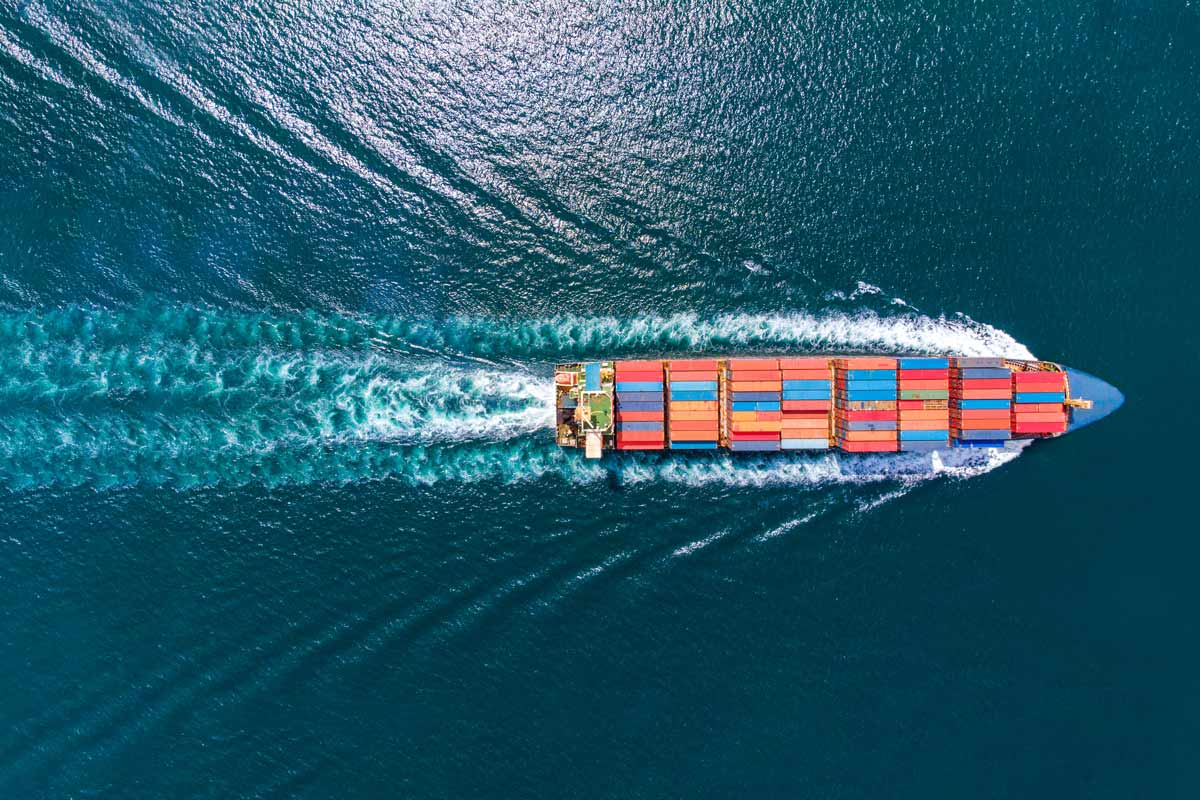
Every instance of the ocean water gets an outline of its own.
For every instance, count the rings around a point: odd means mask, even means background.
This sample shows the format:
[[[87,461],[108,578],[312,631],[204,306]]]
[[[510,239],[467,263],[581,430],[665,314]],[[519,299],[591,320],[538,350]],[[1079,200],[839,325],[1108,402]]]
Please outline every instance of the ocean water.
[[[1195,2],[988,5],[789,2],[752,4],[380,3],[4,3],[0,16],[0,798],[655,797],[1195,797],[1200,789],[1200,628],[1194,490],[1200,272],[1200,11]],[[592,464],[553,446],[550,378],[557,359],[831,351],[1001,354],[1057,360],[1112,381],[1128,398],[1119,413],[1077,434],[1017,451],[893,457],[628,454]]]

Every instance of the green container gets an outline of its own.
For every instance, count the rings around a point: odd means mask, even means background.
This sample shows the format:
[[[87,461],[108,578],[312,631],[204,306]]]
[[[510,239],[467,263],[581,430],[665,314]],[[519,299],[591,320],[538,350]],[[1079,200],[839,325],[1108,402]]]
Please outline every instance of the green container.
[[[901,390],[899,393],[899,399],[904,400],[946,400],[950,397],[948,390],[938,390],[934,389],[928,390],[917,390]]]

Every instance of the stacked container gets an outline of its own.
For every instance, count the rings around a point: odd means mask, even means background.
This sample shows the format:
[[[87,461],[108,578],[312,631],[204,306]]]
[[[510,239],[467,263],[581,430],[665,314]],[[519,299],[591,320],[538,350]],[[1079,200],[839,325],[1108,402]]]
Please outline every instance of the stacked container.
[[[619,361],[614,364],[615,380],[616,450],[661,450],[665,448],[664,429],[664,369],[661,361]]]
[[[780,449],[829,449],[832,436],[831,424],[833,401],[833,376],[828,358],[781,358],[778,363],[782,382]]]
[[[780,451],[781,409],[783,386],[777,359],[732,359],[727,362],[726,373],[728,428],[729,447],[734,452]]]
[[[1066,432],[1068,421],[1066,406],[1066,376],[1065,372],[1043,371],[1013,372],[1012,377],[1013,399],[1011,427],[1014,434],[1054,434]]]
[[[718,440],[719,413],[718,396],[718,365],[716,360],[674,360],[669,362],[668,371],[668,425],[670,446],[671,450],[711,450],[717,448]]]
[[[837,445],[846,452],[895,452],[898,448],[898,426],[897,403],[898,397],[897,360],[893,358],[855,357],[835,360],[835,418]]]
[[[1010,421],[1012,398],[1012,379],[1010,371],[999,358],[953,358],[951,365],[951,434],[959,446],[991,447],[1002,446],[1003,442],[1011,438]]]
[[[899,359],[898,394],[899,450],[904,451],[926,451],[949,447],[950,415],[949,407],[950,379],[949,360],[945,358],[911,357]]]

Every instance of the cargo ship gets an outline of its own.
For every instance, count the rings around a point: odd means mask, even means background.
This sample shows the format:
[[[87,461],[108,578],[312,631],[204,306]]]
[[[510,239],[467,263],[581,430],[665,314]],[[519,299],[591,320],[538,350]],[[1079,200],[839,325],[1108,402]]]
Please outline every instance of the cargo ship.
[[[605,451],[728,451],[732,452],[835,451],[851,453],[927,452],[952,448],[1001,448],[1027,444],[1024,440],[1059,437],[1114,412],[1125,400],[1116,388],[1089,374],[1047,361],[987,357],[808,355],[800,357],[683,359],[600,361],[558,364],[555,369],[556,441],[561,447],[582,448],[587,458],[601,458]]]

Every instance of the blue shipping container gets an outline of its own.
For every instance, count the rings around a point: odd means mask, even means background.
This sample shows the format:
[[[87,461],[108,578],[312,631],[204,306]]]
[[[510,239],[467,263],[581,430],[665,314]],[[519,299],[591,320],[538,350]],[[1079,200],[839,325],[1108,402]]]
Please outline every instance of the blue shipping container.
[[[716,391],[718,386],[717,381],[671,381],[671,388],[673,392],[678,391]]]
[[[717,400],[717,391],[676,391],[672,390],[670,394],[671,399],[675,401],[713,401]]]
[[[934,441],[916,441],[910,440],[906,441],[902,440],[899,444],[899,448],[901,452],[927,452],[946,448],[950,446],[948,440]]]
[[[895,382],[897,375],[896,370],[870,370],[862,369],[858,370],[852,369],[850,370],[839,370],[837,374],[839,378],[843,377],[847,380],[851,381],[860,380],[885,380]]]
[[[896,431],[899,424],[895,421],[842,421],[838,423],[840,428],[853,431]]]
[[[1010,430],[992,429],[990,430],[965,430],[960,432],[955,438],[965,441],[990,440],[1006,440],[1011,438]]]
[[[626,422],[618,422],[616,425],[616,431],[660,431],[664,429],[663,421],[628,421]]]
[[[620,410],[627,411],[663,411],[664,407],[664,403],[660,401],[655,402],[624,402],[620,403]]]
[[[774,401],[778,400],[780,396],[780,392],[752,392],[743,391],[739,392],[731,392],[732,400],[741,402],[748,401]]]
[[[623,392],[617,392],[616,397],[618,405],[619,406],[627,402],[661,401],[663,396],[661,391],[627,391]]]
[[[1065,403],[1065,393],[1061,392],[1020,392],[1015,394],[1014,399],[1016,403]]]
[[[1002,368],[966,368],[961,370],[961,377],[965,379],[1006,379],[1010,378],[1011,374],[1010,370]]]
[[[886,389],[890,388],[894,389],[898,386],[896,379],[888,380],[864,380],[850,380],[838,385],[851,390],[855,389],[870,390]]]
[[[782,399],[791,401],[812,400],[828,400],[831,395],[831,390],[827,388],[823,390],[811,391],[793,391],[785,390],[782,394]]]
[[[783,450],[806,450],[829,449],[829,443],[827,439],[780,439],[780,448]]]
[[[1005,447],[1005,441],[995,440],[997,441],[970,441],[954,440],[952,444],[956,448],[989,448],[994,449]]]
[[[966,409],[1008,409],[1011,405],[1010,401],[1006,400],[992,399],[963,399],[961,400],[951,400],[951,406]]]
[[[689,441],[671,441],[669,447],[673,450],[713,450],[717,449],[717,442]]]
[[[812,391],[823,390],[828,393],[833,383],[829,380],[783,380],[782,385],[783,391]]]
[[[891,400],[896,400],[898,395],[897,390],[894,389],[890,390],[862,390],[839,392],[838,395],[841,399],[852,401]]]
[[[773,440],[771,441],[734,441],[730,442],[730,449],[734,452],[753,452],[778,451],[782,448],[779,440]]]
[[[755,402],[753,410],[760,411],[781,411],[781,402]]]
[[[923,370],[946,369],[949,367],[949,359],[945,358],[914,357],[912,358],[903,358],[899,359],[899,368],[903,370]]]
[[[949,430],[901,430],[898,438],[902,441],[948,441],[949,437]]]
[[[663,382],[620,381],[616,383],[616,391],[620,392],[627,391],[637,392],[656,391],[660,393],[664,386]]]

